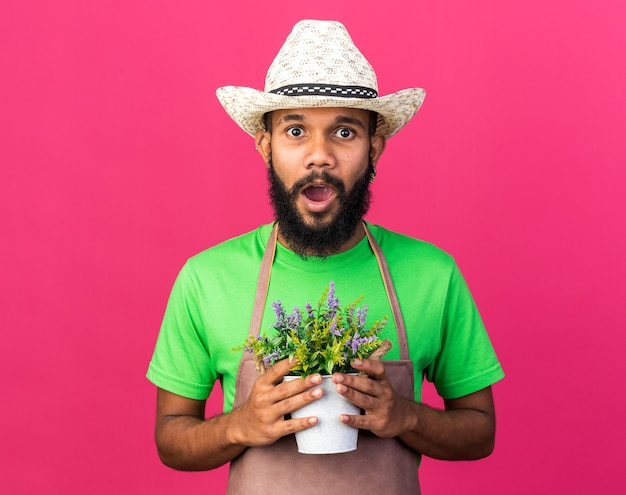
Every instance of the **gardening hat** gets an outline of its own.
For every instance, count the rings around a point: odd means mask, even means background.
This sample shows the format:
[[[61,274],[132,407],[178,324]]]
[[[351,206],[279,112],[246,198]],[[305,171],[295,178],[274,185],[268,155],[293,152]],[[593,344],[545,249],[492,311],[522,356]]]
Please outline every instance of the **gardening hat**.
[[[408,88],[386,96],[379,97],[376,75],[371,65],[355,45],[345,27],[336,21],[302,20],[295,25],[267,72],[264,91],[246,87],[228,86],[218,88],[216,92],[218,99],[231,118],[247,133],[254,136],[257,130],[264,128],[263,115],[274,110],[319,107],[345,107],[373,111],[378,114],[377,134],[389,138],[399,131],[414,115],[420,107],[426,92],[420,88]]]

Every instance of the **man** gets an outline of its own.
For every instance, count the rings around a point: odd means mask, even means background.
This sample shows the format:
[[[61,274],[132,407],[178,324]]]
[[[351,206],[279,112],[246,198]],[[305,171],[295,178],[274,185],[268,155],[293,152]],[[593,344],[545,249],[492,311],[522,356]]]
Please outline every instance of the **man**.
[[[477,459],[491,454],[495,435],[495,415],[490,385],[504,377],[466,285],[452,258],[433,246],[362,221],[370,203],[370,186],[387,140],[410,120],[422,104],[425,91],[415,88],[378,98],[375,73],[340,23],[329,21],[301,21],[294,28],[269,69],[264,92],[242,87],[219,88],[218,97],[229,115],[255,139],[255,145],[268,168],[270,194],[277,222],[213,247],[188,260],[174,285],[147,377],[158,386],[156,440],[163,463],[180,470],[209,470],[231,461],[228,493],[341,493],[346,490],[397,494],[418,493],[417,462],[421,454],[442,459]],[[333,455],[297,454],[292,433],[316,426],[317,418],[291,419],[289,413],[319,398],[319,374],[286,383],[281,382],[294,363],[282,360],[262,376],[255,373],[248,355],[232,352],[247,336],[269,328],[273,312],[264,310],[270,302],[280,300],[286,308],[315,300],[332,279],[339,298],[350,302],[362,294],[373,319],[392,314],[383,336],[395,345],[383,361],[361,360],[352,365],[366,376],[333,375],[337,390],[364,412],[359,415],[342,415],[340,420],[360,431],[357,451]],[[224,391],[224,415],[205,419],[205,402],[218,378]],[[434,382],[446,405],[443,412],[420,403],[423,376]]]

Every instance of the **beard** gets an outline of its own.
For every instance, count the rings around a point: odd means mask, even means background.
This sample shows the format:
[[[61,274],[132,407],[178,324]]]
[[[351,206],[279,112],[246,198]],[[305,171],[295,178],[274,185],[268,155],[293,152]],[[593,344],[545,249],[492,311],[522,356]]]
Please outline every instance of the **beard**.
[[[269,195],[280,233],[293,251],[303,258],[311,255],[323,257],[338,253],[341,247],[351,239],[369,208],[371,200],[370,179],[376,173],[371,158],[365,173],[354,185],[350,192],[346,193],[344,183],[327,172],[313,172],[296,183],[288,190],[275,171],[270,157],[268,172]],[[302,190],[315,181],[320,179],[336,188],[339,207],[334,217],[328,222],[323,221],[327,213],[309,213],[313,220],[312,225],[307,224],[297,208],[296,202]]]

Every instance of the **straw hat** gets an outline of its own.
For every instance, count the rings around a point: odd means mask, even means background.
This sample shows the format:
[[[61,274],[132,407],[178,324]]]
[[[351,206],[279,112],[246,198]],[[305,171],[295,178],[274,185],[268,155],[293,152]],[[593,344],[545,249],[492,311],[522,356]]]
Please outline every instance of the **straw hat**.
[[[355,45],[346,29],[341,23],[334,21],[303,20],[296,24],[266,73],[265,91],[245,87],[227,86],[216,89],[217,97],[228,114],[244,131],[253,136],[258,129],[263,128],[263,115],[274,110],[317,107],[344,107],[374,111],[379,113],[377,133],[389,138],[401,129],[414,115],[420,107],[426,92],[420,88],[405,89],[390,95],[379,97],[376,75],[372,67]]]

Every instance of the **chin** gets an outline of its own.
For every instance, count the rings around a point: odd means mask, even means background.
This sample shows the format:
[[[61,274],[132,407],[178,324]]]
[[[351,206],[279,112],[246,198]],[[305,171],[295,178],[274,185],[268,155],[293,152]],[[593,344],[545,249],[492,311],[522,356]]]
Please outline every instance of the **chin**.
[[[305,215],[301,215],[304,225],[309,228],[314,229],[322,229],[332,224],[336,216],[335,214],[327,213],[310,213],[310,212]]]

